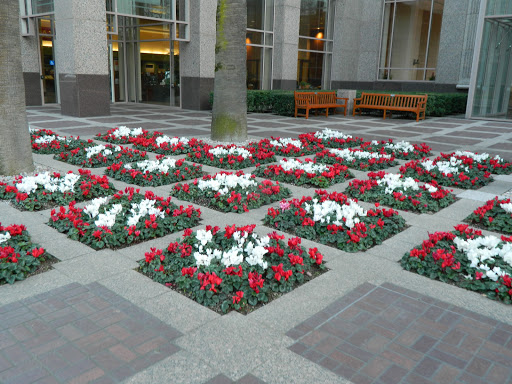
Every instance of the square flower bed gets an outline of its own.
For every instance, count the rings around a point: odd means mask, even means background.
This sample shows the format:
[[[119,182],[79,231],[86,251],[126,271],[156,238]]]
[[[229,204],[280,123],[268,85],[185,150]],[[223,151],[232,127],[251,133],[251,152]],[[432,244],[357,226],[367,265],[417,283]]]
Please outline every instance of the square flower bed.
[[[158,282],[172,288],[203,305],[219,312],[225,313],[231,310],[247,313],[260,306],[310,280],[324,271],[323,256],[316,248],[306,249],[300,245],[301,238],[291,238],[286,242],[285,237],[272,233],[263,237],[253,232],[255,225],[241,227],[227,226],[223,232],[217,227],[206,226],[206,230],[185,230],[183,240],[172,243],[165,250],[152,248],[139,263],[141,272]]]
[[[410,161],[400,168],[400,173],[406,176],[426,182],[430,182],[434,180],[438,183],[443,185],[456,187],[464,189],[476,189],[488,184],[493,180],[490,173],[481,169],[473,163],[472,159],[467,157],[461,158],[452,156],[448,158],[439,156],[433,160],[427,159]]]
[[[12,185],[6,183],[0,182],[0,199],[10,200],[15,207],[26,210],[32,211],[44,209],[57,205],[64,205],[74,201],[82,201],[92,199],[98,197],[111,195],[115,193],[115,189],[106,176],[99,176],[91,174],[90,170],[79,169],[77,174],[70,171],[65,174],[45,172],[34,176],[19,176],[13,181]]]
[[[77,208],[72,201],[67,208],[63,206],[51,211],[51,218],[48,225],[67,235],[71,239],[79,241],[95,249],[124,247],[150,239],[159,237],[197,225],[201,214],[200,210],[190,206],[186,208],[172,203],[170,196],[166,199],[160,197],[148,190],[144,195],[133,188],[127,188],[124,193],[119,191],[110,199],[106,198],[96,198],[83,208]]]
[[[357,204],[357,200],[351,199],[345,195],[337,192],[329,193],[324,190],[317,190],[314,198],[304,197],[287,201],[282,201],[279,208],[269,208],[264,220],[265,224],[273,228],[292,233],[305,238],[335,247],[348,252],[363,251],[381,243],[386,239],[401,231],[405,226],[405,221],[394,209],[374,209],[366,210]]]
[[[190,139],[183,137],[171,137],[164,135],[156,136],[151,138],[139,137],[134,138],[130,141],[136,149],[149,151],[161,154],[172,155],[178,155],[190,153],[196,147],[204,145],[202,141],[195,138]]]
[[[125,147],[109,144],[77,149],[67,152],[62,152],[59,154],[54,155],[54,159],[80,166],[93,168],[96,167],[106,167],[121,161],[125,163],[130,162],[139,161],[147,159],[147,154],[143,151],[133,150]]]
[[[266,150],[275,152],[276,154],[288,157],[296,157],[313,154],[324,149],[323,145],[316,141],[312,142],[296,139],[276,137],[277,138],[271,137],[271,139],[263,139],[256,143],[251,143],[247,146],[253,147],[257,146]]]
[[[348,187],[345,192],[349,196],[368,202],[376,202],[390,206],[397,209],[422,213],[425,212],[436,212],[446,207],[455,201],[455,196],[448,191],[439,186],[435,181],[421,185],[411,177],[405,177],[400,174],[393,174],[381,171],[368,173],[369,180],[354,180],[350,182]]]
[[[346,166],[338,164],[334,164],[330,166],[317,163],[308,158],[303,161],[295,159],[282,159],[278,165],[259,166],[253,173],[257,176],[268,178],[297,185],[313,186],[325,188],[333,184],[343,182],[353,177]]]
[[[197,177],[202,175],[202,166],[194,164],[186,163],[184,159],[176,160],[159,154],[156,161],[146,160],[132,164],[116,163],[108,167],[105,171],[107,175],[127,183],[136,184],[142,186],[158,186],[165,185]]]
[[[276,160],[274,152],[258,147],[244,147],[238,146],[231,144],[233,145],[220,145],[213,147],[209,145],[206,145],[194,147],[193,152],[188,153],[188,157],[193,161],[212,166],[225,169],[239,169],[277,161]]]
[[[43,154],[53,154],[71,150],[78,148],[83,148],[93,146],[94,144],[92,140],[83,140],[78,137],[69,136],[69,137],[59,135],[50,130],[42,130],[31,130],[31,140],[32,152]]]
[[[424,143],[418,144],[414,144],[404,141],[394,142],[391,138],[387,141],[378,141],[374,140],[370,142],[363,143],[360,149],[373,152],[379,152],[384,151],[385,153],[392,154],[398,159],[408,159],[406,160],[421,159],[430,155],[431,155],[431,147]]]
[[[393,154],[388,154],[383,151],[379,152],[370,152],[354,148],[347,148],[343,149],[328,149],[316,154],[316,161],[325,164],[334,164],[338,163],[348,167],[364,171],[376,171],[394,166],[398,164]]]
[[[108,130],[105,134],[100,133],[96,134],[95,139],[115,144],[129,144],[133,139],[138,138],[142,138],[149,139],[163,135],[157,131],[151,132],[147,130],[140,128],[129,128],[125,126],[121,126],[113,129]]]
[[[333,130],[325,128],[321,131],[312,132],[299,135],[299,139],[303,142],[316,142],[326,147],[331,148],[344,148],[355,147],[362,144],[363,140],[362,138],[358,137],[353,138],[351,135],[344,135],[341,131]]]
[[[211,175],[206,175],[201,179],[195,179],[192,183],[184,184],[179,183],[175,185],[171,191],[171,195],[179,199],[193,202],[199,204],[224,212],[230,212],[241,213],[246,212],[250,209],[258,208],[264,205],[269,204],[287,197],[291,194],[289,189],[280,185],[279,182],[274,182],[267,180],[258,183],[253,174],[244,174],[242,170],[235,173],[227,172],[222,172]]]
[[[480,225],[489,230],[512,234],[512,203],[510,198],[499,200],[497,196],[494,199],[487,201],[485,205],[476,209],[476,210],[465,219],[467,222]]]
[[[42,264],[46,264],[44,269],[49,269],[49,265],[58,261],[54,257],[46,253],[45,249],[31,242],[30,236],[24,225],[13,224],[5,227],[0,222],[0,285],[7,284],[12,284],[16,281],[24,280],[29,275],[42,270]]]
[[[445,159],[449,159],[453,157],[459,159],[463,160],[464,164],[470,164],[477,167],[479,169],[487,171],[494,174],[508,174],[512,173],[512,163],[503,159],[499,156],[492,157],[487,153],[482,153],[480,154],[467,151],[458,151],[448,154],[441,154],[441,157]]]
[[[492,299],[501,301],[507,304],[512,304],[512,237],[482,236],[481,231],[472,229],[465,225],[460,224],[451,232],[437,232],[429,235],[429,239],[424,241],[422,245],[415,248],[403,256],[401,264],[404,269],[435,279],[451,283],[463,288],[483,294]]]

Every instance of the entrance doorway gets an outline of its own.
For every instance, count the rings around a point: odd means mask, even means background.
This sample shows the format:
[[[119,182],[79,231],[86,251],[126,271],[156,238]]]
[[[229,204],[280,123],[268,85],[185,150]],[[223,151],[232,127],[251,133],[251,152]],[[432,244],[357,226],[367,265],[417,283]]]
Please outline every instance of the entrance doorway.
[[[42,96],[43,104],[50,104],[58,102],[57,91],[57,76],[54,55],[54,33],[53,18],[49,16],[47,17],[37,18],[38,28],[38,36],[40,59],[40,71]]]
[[[484,22],[482,39],[474,95],[472,109],[472,117],[488,118],[495,119],[512,119],[512,100],[511,96],[512,82],[512,15],[501,17],[486,17]]]
[[[109,35],[109,60],[112,102],[126,102],[147,103],[174,106],[180,106],[179,43],[171,40],[171,23],[159,22],[145,19],[129,17],[118,17],[118,35]]]

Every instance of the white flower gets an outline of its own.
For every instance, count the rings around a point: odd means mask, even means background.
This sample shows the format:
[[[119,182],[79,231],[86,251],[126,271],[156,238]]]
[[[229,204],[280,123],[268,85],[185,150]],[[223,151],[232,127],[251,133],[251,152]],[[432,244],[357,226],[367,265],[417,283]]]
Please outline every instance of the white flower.
[[[145,199],[139,203],[132,203],[130,210],[128,219],[126,224],[129,226],[137,225],[137,224],[141,218],[146,216],[155,215],[161,218],[165,217],[165,213],[155,206],[156,200]]]
[[[229,175],[225,174],[216,174],[212,179],[206,180],[199,180],[197,185],[200,190],[208,189],[219,192],[222,196],[228,193],[229,189],[233,189],[238,186],[243,189],[247,189],[251,186],[256,186],[257,182],[251,178],[251,174],[249,174],[238,176],[234,174]]]
[[[140,128],[137,128],[131,129],[125,126],[120,126],[122,127],[119,127],[115,130],[112,133],[115,138],[128,137],[134,137],[143,135],[143,129],[139,127]]]
[[[355,224],[361,222],[359,217],[363,217],[367,215],[367,211],[357,204],[354,200],[350,199],[347,200],[347,204],[341,204],[335,201],[327,200],[319,204],[317,200],[313,199],[313,204],[308,202],[304,204],[304,209],[309,213],[313,213],[313,221],[317,222],[340,225],[344,224],[351,229]]]
[[[411,189],[415,191],[420,190],[419,185],[413,178],[409,177],[401,178],[403,177],[399,174],[386,173],[384,177],[377,180],[378,185],[385,187],[385,194],[391,194],[398,189],[402,190]]]
[[[302,144],[300,140],[288,138],[279,138],[276,140],[274,139],[269,141],[272,146],[278,147],[282,147],[284,148],[290,145],[300,148],[302,148]]]
[[[352,150],[348,148],[343,149],[330,149],[328,150],[337,157],[344,159],[346,161],[352,161],[356,159],[391,159],[391,155],[387,154],[382,154],[375,152],[371,152],[356,150]]]
[[[171,145],[169,146],[175,146],[179,144],[181,142],[184,146],[188,145],[189,140],[188,139],[184,137],[180,138],[176,137],[171,138],[171,137],[164,135],[160,136],[159,136],[155,139],[155,143],[159,146],[164,143],[167,143]]]
[[[512,215],[512,203],[503,203],[499,205],[501,206],[500,207],[508,213],[511,213]]]
[[[95,219],[95,225],[99,227],[105,226],[104,227],[112,228],[112,227],[115,223],[117,215],[122,212],[123,208],[121,204],[114,204],[109,210],[102,214],[98,214],[98,217],[96,221]]]
[[[8,231],[4,233],[1,233],[0,231],[0,244],[9,240],[11,237],[10,233]]]
[[[408,153],[414,151],[414,148],[412,144],[408,142],[404,141],[400,141],[400,142],[389,143],[389,142],[384,145],[384,148],[394,150],[392,151],[404,152]]]
[[[298,170],[303,170],[307,173],[311,173],[315,174],[324,172],[328,170],[328,166],[321,164],[314,163],[310,162],[302,162],[296,159],[292,159],[284,160],[284,159],[280,161],[280,164],[285,171]]]
[[[84,207],[83,212],[87,214],[92,218],[98,216],[100,206],[103,205],[108,201],[108,197],[100,197],[93,199],[89,204]]]
[[[463,171],[468,172],[469,168],[464,166],[462,160],[452,156],[448,161],[439,161],[435,162],[429,159],[422,160],[419,164],[425,169],[430,172],[437,170],[445,175],[450,174],[457,174]]]
[[[213,237],[213,235],[211,231],[199,230],[196,233],[196,237],[200,242],[203,246],[207,244]]]
[[[136,163],[136,167],[143,173],[149,172],[150,173],[154,172],[163,173],[167,173],[171,169],[176,168],[176,160],[166,157],[160,160],[150,161],[152,160],[147,160]],[[132,169],[132,165],[126,164],[124,167],[127,169]]]
[[[242,147],[232,147],[228,149],[225,148],[221,146],[213,148],[209,150],[209,152],[216,157],[221,158],[222,158],[229,155],[234,156],[241,156],[245,159],[250,158],[251,154],[248,150]]]
[[[45,190],[49,192],[54,192],[58,190],[61,192],[73,191],[76,183],[80,178],[80,176],[72,173],[68,173],[62,178],[53,177],[48,172],[44,172],[35,176],[28,176],[23,178],[16,186],[19,192],[30,194],[36,191],[40,185]]]
[[[111,146],[111,149],[106,147],[105,145],[96,145],[98,146],[89,147],[85,148],[87,158],[90,158],[97,155],[101,153],[103,156],[107,156],[112,154],[113,153],[112,148],[115,152],[119,152],[123,149],[119,146],[115,145]]]
[[[353,137],[350,135],[344,135],[342,132],[325,128],[321,131],[319,131],[315,132],[314,136],[317,138],[322,139],[327,139],[334,138],[341,139],[345,140],[350,139]]]

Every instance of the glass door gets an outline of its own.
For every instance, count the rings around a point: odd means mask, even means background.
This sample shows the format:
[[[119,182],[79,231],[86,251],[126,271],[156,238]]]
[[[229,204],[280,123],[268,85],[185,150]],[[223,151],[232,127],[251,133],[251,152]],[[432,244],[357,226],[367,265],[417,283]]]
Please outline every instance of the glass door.
[[[44,18],[38,18],[38,36],[40,52],[40,64],[41,84],[43,104],[57,103],[57,77],[54,54],[54,45],[53,22],[52,17],[46,17]]]

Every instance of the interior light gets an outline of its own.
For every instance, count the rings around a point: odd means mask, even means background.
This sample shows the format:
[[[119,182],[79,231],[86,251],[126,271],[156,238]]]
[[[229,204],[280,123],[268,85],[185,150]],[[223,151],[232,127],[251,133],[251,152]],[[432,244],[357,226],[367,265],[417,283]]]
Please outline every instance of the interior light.
[[[318,39],[322,39],[324,35],[323,34],[322,32],[318,32],[316,35],[317,40]]]

